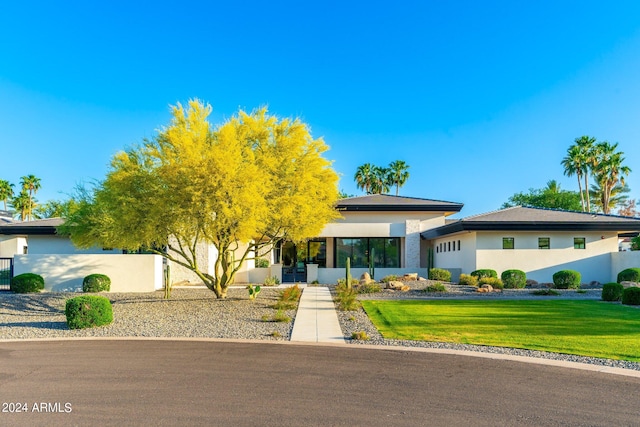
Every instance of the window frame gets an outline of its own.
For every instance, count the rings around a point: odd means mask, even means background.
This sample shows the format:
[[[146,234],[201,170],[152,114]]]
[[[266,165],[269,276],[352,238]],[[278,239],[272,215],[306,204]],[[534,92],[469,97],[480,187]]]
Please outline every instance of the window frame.
[[[538,237],[538,249],[544,250],[548,250],[551,249],[551,241],[550,237]],[[547,247],[543,246],[542,241],[545,240],[546,240],[546,246]]]
[[[577,249],[582,250],[586,249],[586,238],[584,237],[574,237],[574,249]],[[577,240],[581,240],[582,242],[580,245]]]
[[[513,237],[503,237],[502,240],[502,249],[505,250],[514,250],[515,248],[515,238]],[[505,247],[507,246],[506,243],[509,242],[511,243],[511,247]]]

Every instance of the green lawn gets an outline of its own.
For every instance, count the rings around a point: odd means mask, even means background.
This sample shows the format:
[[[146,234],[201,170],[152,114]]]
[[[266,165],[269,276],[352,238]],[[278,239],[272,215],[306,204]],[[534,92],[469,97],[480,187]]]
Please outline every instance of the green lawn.
[[[393,301],[363,300],[362,304],[370,318],[385,338],[394,339],[434,341],[531,349],[571,354],[635,361],[640,361],[640,309],[599,301],[556,300],[551,301],[511,300],[488,301],[454,300],[422,301],[413,300]]]

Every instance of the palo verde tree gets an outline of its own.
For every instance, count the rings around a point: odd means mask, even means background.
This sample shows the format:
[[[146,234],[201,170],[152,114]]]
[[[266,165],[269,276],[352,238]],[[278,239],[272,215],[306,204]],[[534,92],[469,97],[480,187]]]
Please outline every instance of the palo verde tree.
[[[330,163],[322,155],[328,148],[321,139],[313,139],[307,125],[297,119],[279,119],[268,114],[265,108],[249,113],[241,112],[213,130],[207,119],[212,107],[197,100],[191,100],[186,108],[179,104],[172,108],[173,117],[169,126],[161,130],[156,137],[115,156],[105,180],[94,189],[78,196],[75,208],[58,232],[69,234],[75,244],[83,248],[97,245],[130,249],[145,248],[193,271],[218,298],[224,298],[241,264],[252,257],[256,251],[281,239],[300,241],[319,234],[325,224],[339,216],[334,207],[338,199],[337,176]],[[202,242],[214,245],[218,253],[213,271],[207,272],[197,263],[196,248]]]

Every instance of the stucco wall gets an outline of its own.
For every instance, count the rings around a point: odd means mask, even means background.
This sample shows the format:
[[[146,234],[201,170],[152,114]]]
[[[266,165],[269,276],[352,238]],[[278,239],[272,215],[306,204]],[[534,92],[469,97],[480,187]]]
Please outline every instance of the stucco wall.
[[[640,268],[640,251],[626,251],[622,252],[616,252],[611,254],[611,264],[610,281],[612,282],[616,281],[618,273],[625,269],[630,268]]]
[[[14,274],[33,273],[41,275],[45,280],[45,290],[60,292],[67,291],[82,291],[82,282],[85,276],[96,273],[105,274],[111,278],[111,292],[152,292],[163,287],[163,270],[162,257],[155,255],[127,255],[67,254],[57,255],[47,254],[31,254],[27,255],[16,255],[14,259]]]
[[[17,254],[24,254],[24,249],[27,245],[27,241],[25,237],[21,236],[14,236],[0,236],[0,258],[10,258]]]
[[[343,218],[326,225],[318,237],[404,237],[406,232],[406,221],[418,221],[420,231],[444,225],[444,215],[436,213],[392,212],[341,212]]]
[[[436,239],[433,242],[434,258],[434,267],[452,270],[459,269],[463,273],[467,274],[476,269],[476,233],[465,233],[467,232],[448,236],[446,238]],[[454,245],[456,250],[437,251],[436,248],[441,243],[446,244],[448,249],[449,242]],[[458,250],[458,241],[460,241],[460,250]]]
[[[102,248],[97,247],[86,249],[82,249],[76,248],[68,237],[53,235],[30,235],[28,238],[28,253],[36,255],[41,254],[122,254],[122,250],[118,249],[103,250]]]

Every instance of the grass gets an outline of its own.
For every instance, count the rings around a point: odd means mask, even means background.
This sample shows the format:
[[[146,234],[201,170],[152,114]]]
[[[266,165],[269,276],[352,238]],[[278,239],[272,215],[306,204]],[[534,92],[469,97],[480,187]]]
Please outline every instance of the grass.
[[[371,301],[362,301],[364,309],[385,338],[392,339],[434,341],[528,349],[632,361],[640,361],[640,309],[599,301],[547,300],[453,301],[449,300],[437,301]]]

